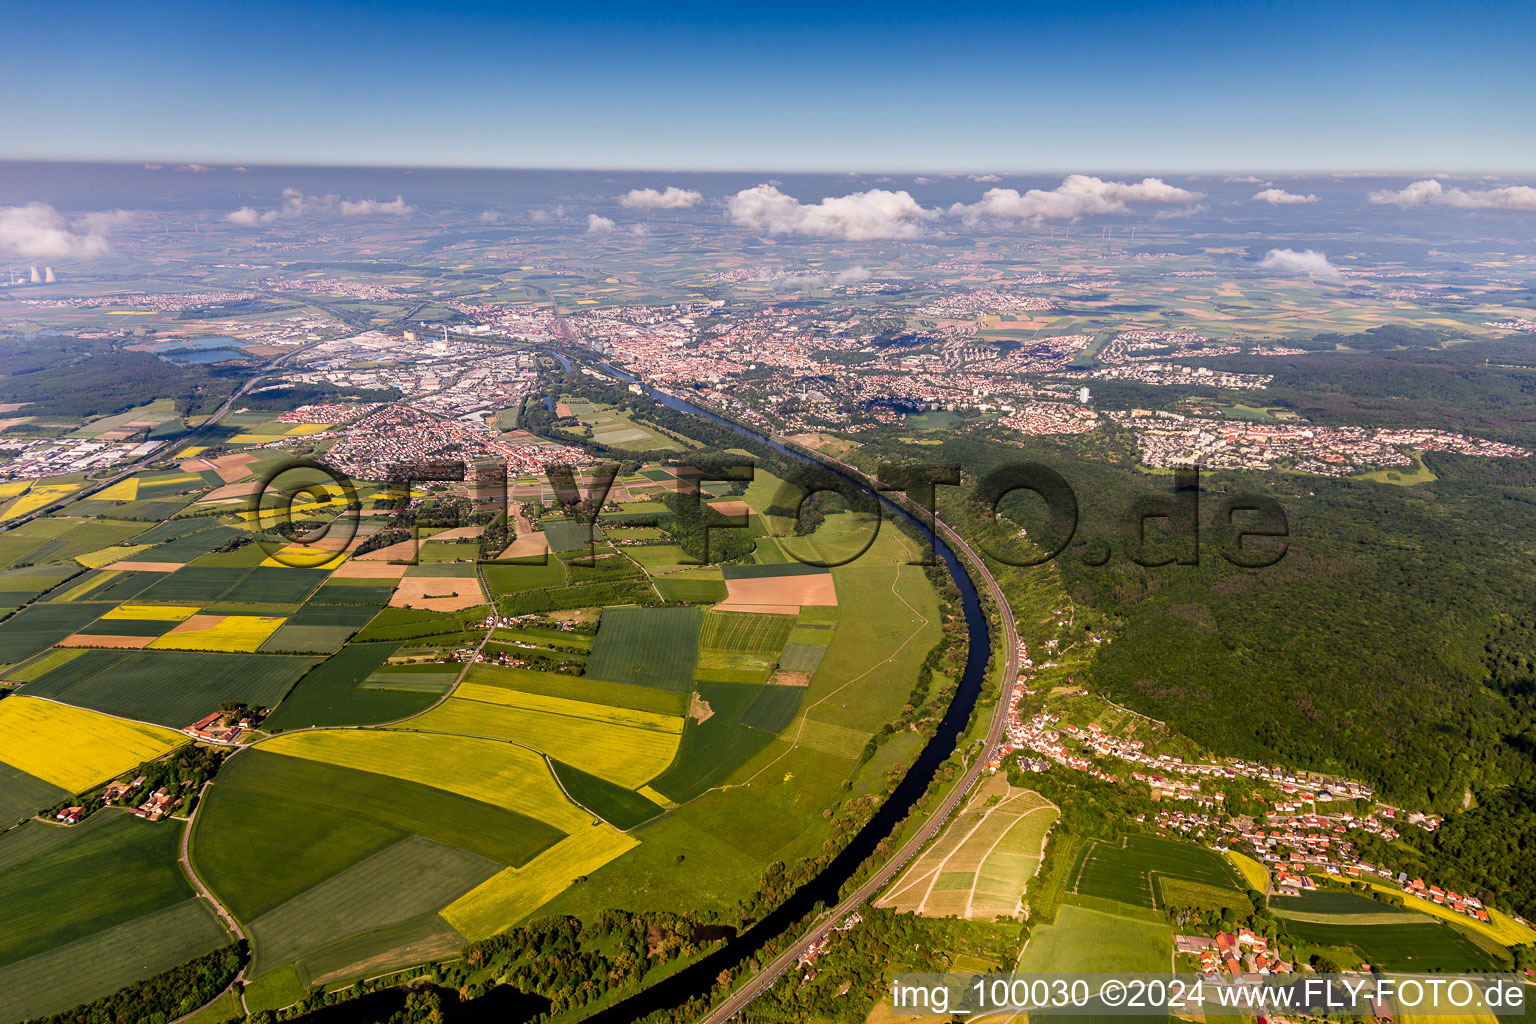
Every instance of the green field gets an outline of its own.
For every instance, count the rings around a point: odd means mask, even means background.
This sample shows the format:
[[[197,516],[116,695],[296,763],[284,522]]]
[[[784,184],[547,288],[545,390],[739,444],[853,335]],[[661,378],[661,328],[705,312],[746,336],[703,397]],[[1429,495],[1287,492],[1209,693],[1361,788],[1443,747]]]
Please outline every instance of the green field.
[[[0,966],[10,964],[187,900],[194,895],[177,864],[180,829],[175,822],[151,823],[122,811],[102,811],[44,849],[32,848],[32,855],[8,865],[0,877],[0,904],[6,908],[0,919]],[[0,842],[2,856],[9,838]]]
[[[251,568],[225,567],[187,566],[162,577],[137,595],[137,600],[145,602],[190,603],[206,603],[242,590],[241,582],[255,571]]]
[[[548,540],[551,551],[557,554],[588,551],[596,539],[601,537],[601,530],[596,527],[590,527],[573,520],[552,519],[543,522],[543,531]]]
[[[1272,899],[1271,906],[1275,916],[1291,920],[1338,924],[1396,923],[1402,920],[1422,920],[1422,916],[1405,906],[1400,907],[1381,902],[1361,894],[1329,889],[1302,892],[1295,896]]]
[[[1500,962],[1461,932],[1445,922],[1405,917],[1402,923],[1384,923],[1341,925],[1289,920],[1284,925],[1293,940],[1325,946],[1351,948],[1359,952],[1364,961],[1383,971],[1393,972],[1486,971],[1505,969]]]
[[[354,627],[338,626],[294,625],[290,622],[280,627],[258,647],[259,653],[301,653],[328,654],[337,650],[355,631]]]
[[[4,829],[69,796],[68,791],[24,772],[0,761],[0,829]]]
[[[317,658],[262,655],[135,650],[91,650],[49,672],[28,687],[29,693],[112,714],[182,728],[220,707],[222,701],[239,701],[252,706],[272,707],[302,674],[317,663]]]
[[[105,996],[212,951],[230,942],[231,938],[209,905],[201,899],[187,899],[155,912],[130,920],[29,958],[0,967],[0,1021],[9,1022],[64,1011]]]
[[[707,651],[756,655],[776,655],[784,646],[796,621],[795,616],[738,612],[709,611],[705,615],[699,643],[701,650]]]
[[[465,681],[503,687],[508,689],[554,696],[671,716],[681,716],[688,710],[688,693],[620,683],[612,683],[590,678],[511,667],[475,665],[468,670]]]
[[[669,769],[651,783],[652,788],[680,804],[723,782],[737,768],[773,739],[773,733],[751,728],[741,721],[758,696],[759,686],[701,682],[695,685],[700,695],[709,705],[713,714],[702,723],[688,719],[677,757]]]
[[[642,685],[685,692],[691,690],[703,612],[696,608],[620,608],[603,609],[599,630],[587,663],[586,674],[594,679]]]
[[[309,599],[310,605],[350,605],[371,606],[375,609],[388,603],[394,593],[395,587],[394,582],[360,583],[353,581],[345,582],[328,582],[319,587]]]
[[[96,604],[49,603],[31,605],[22,609],[0,623],[0,664],[14,664],[39,653],[78,630],[107,610],[111,606]]]
[[[1180,880],[1231,891],[1239,896],[1246,888],[1246,884],[1226,860],[1210,850],[1191,844],[1143,836],[1129,836],[1120,845],[1096,840],[1082,851],[1072,869],[1072,891],[1083,895],[1114,900],[1140,907],[1154,908],[1165,904],[1155,883],[1161,879]]]
[[[702,578],[671,576],[654,580],[658,590],[666,601],[693,604],[711,604],[724,601],[728,595],[724,581],[718,578]]]
[[[200,875],[240,919],[251,921],[301,893],[414,833],[505,865],[522,864],[561,838],[561,832],[527,816],[422,784],[318,761],[267,753],[259,748],[241,754],[222,771],[196,820],[192,855]]]
[[[420,712],[431,705],[436,698],[432,694],[377,690],[361,686],[400,647],[400,643],[353,643],[314,667],[298,681],[292,692],[263,724],[269,732],[316,726],[371,724],[398,720]]]
[[[511,593],[559,586],[565,582],[566,574],[564,563],[552,554],[541,559],[531,558],[501,563],[485,565],[482,570],[487,585],[495,596]]]
[[[570,797],[595,814],[622,830],[628,830],[662,813],[663,808],[638,793],[559,761],[551,760],[554,772],[562,787]]]
[[[416,835],[410,836],[317,885],[250,922],[255,951],[251,968],[256,975],[358,934],[397,925],[438,910],[503,869],[502,863]]]
[[[807,688],[802,687],[774,685],[763,685],[750,706],[742,713],[740,721],[743,725],[772,734],[779,734],[795,719]]]
[[[1144,915],[1129,909],[1122,913],[1067,904],[1059,908],[1054,922],[1034,928],[1019,967],[1020,973],[1165,973],[1172,968],[1171,928],[1160,916]]]
[[[143,523],[123,522],[111,519],[77,518],[55,516],[29,522],[0,534],[0,566],[7,566],[22,562],[37,564],[66,561],[80,555],[125,542],[143,529]]]

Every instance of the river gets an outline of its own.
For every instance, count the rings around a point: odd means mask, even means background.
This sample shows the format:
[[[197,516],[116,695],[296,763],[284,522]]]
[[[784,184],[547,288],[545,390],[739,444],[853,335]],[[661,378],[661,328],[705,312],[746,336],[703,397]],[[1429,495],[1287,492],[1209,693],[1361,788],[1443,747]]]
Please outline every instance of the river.
[[[819,904],[836,905],[840,889],[905,817],[928,788],[941,764],[952,754],[982,690],[992,647],[988,623],[975,586],[963,564],[944,539],[881,493],[878,497],[885,511],[917,527],[942,558],[958,588],[970,641],[966,662],[953,699],[935,733],[891,795],[852,840],[817,876],[800,887],[780,906],[726,944],[676,974],[587,1019],[596,1024],[613,1024],[634,1020],[656,1010],[678,1006],[693,997],[708,994],[721,970],[734,966],[752,955],[771,939],[789,929]],[[868,486],[838,470],[687,401],[660,391],[605,363],[603,370],[629,383],[639,384],[646,394],[664,406],[706,418],[802,462],[823,466],[862,489]]]

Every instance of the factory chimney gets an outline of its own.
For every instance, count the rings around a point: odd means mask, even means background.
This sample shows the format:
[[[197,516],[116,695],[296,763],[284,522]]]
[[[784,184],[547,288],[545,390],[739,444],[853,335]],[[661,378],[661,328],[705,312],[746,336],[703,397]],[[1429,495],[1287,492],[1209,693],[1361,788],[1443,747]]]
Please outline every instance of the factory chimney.
[[[50,266],[45,268],[45,283],[56,283],[57,281],[53,268]]]
[[[38,283],[42,283],[42,279],[36,266],[32,266],[30,269],[30,282],[34,284]]]

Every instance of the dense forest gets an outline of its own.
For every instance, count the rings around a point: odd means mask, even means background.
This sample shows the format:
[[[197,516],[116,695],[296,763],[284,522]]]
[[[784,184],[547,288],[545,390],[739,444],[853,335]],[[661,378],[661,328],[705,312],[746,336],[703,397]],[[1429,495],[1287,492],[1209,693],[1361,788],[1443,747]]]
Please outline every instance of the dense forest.
[[[167,397],[175,399],[178,412],[192,415],[211,412],[239,386],[248,369],[175,364],[148,352],[135,352],[109,341],[61,336],[10,340],[0,348],[0,402],[27,403],[26,414],[81,419],[115,414]]]
[[[1133,511],[1139,503],[1169,504],[1173,477],[1148,474],[1112,455],[1085,455],[1077,444],[1038,439],[1006,448],[975,434],[947,435],[925,455],[965,466],[968,484],[1006,461],[1036,460],[1053,468],[1070,483],[1080,507],[1075,535],[1056,563],[1075,602],[1106,617],[1109,639],[1089,669],[1094,687],[1224,755],[1342,773],[1371,782],[1385,800],[1450,814],[1442,832],[1421,844],[1446,861],[1445,883],[1500,893],[1499,904],[1536,913],[1536,789],[1536,704],[1532,697],[1536,647],[1523,623],[1536,597],[1536,467],[1530,460],[1493,460],[1429,453],[1424,461],[1438,479],[1415,487],[1285,474],[1206,473],[1201,482],[1197,564],[1147,568],[1127,557],[1136,546],[1146,554],[1174,554],[1174,540],[1159,519],[1149,520],[1143,545]],[[1289,521],[1286,556],[1268,569],[1241,569],[1222,558],[1221,500],[1238,493],[1257,493],[1278,501]],[[1004,501],[1003,510],[1038,537],[1051,533],[1039,499],[1020,493]],[[876,441],[860,453],[862,462],[902,449]]]

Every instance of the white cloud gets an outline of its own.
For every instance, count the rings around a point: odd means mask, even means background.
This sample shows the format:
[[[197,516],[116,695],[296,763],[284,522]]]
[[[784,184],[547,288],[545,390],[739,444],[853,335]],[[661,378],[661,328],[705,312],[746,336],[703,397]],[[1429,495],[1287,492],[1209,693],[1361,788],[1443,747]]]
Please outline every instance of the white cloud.
[[[566,220],[567,210],[563,205],[557,205],[551,209],[529,209],[528,214],[529,220],[536,223],[550,223]]]
[[[278,215],[277,211],[271,210],[262,213],[251,207],[246,206],[233,211],[226,215],[225,220],[231,223],[242,226],[254,226],[261,223],[266,223],[276,219]]]
[[[173,169],[178,172],[191,173],[205,173],[214,171],[216,168],[211,166],[198,163],[190,163],[178,165]]]
[[[611,219],[594,214],[588,214],[587,225],[587,234],[607,234],[613,232],[615,228],[615,222]]]
[[[484,210],[478,216],[478,221],[483,224],[493,224],[497,223],[502,219],[502,215],[498,212],[493,210]]]
[[[976,183],[996,183],[1002,181],[1001,177],[995,174],[974,174],[969,176],[969,180]]]
[[[415,208],[406,203],[399,194],[392,200],[373,200],[346,201],[334,194],[319,196],[305,194],[295,189],[284,189],[281,205],[275,209],[260,211],[246,205],[226,215],[225,221],[242,226],[252,226],[282,219],[295,219],[313,216],[341,216],[345,217],[385,215],[404,216],[414,212]]]
[[[146,163],[143,165],[145,170],[156,171],[163,170],[164,165],[156,163]]]
[[[1536,211],[1536,188],[1529,186],[1507,186],[1479,191],[1469,191],[1458,188],[1448,188],[1436,179],[1424,179],[1412,183],[1400,190],[1381,190],[1370,192],[1369,199],[1372,204],[1394,205],[1404,208],[1422,206],[1443,206],[1466,209],[1493,209],[1519,211]]]
[[[645,224],[641,223],[637,223],[628,228],[631,235],[638,237],[644,237],[650,235],[650,228]]]
[[[839,286],[862,282],[870,279],[872,275],[868,269],[861,265],[855,265],[840,272],[834,277],[833,284]]]
[[[1113,182],[1090,176],[1075,174],[1069,176],[1055,190],[1032,189],[1022,194],[1014,189],[995,188],[988,190],[979,202],[972,204],[954,204],[948,212],[960,217],[969,227],[987,221],[1015,221],[1070,220],[1087,215],[1126,212],[1133,203],[1168,204],[1187,204],[1202,198],[1202,193],[1182,189],[1155,178],[1147,178],[1140,182]]]
[[[339,213],[343,216],[355,216],[386,215],[403,216],[414,212],[414,208],[404,202],[403,197],[398,194],[393,200],[385,201],[367,199],[359,201],[342,201],[339,206]]]
[[[1227,183],[1239,183],[1244,184],[1267,185],[1271,183],[1267,180],[1251,174],[1246,176],[1229,176],[1222,179]]]
[[[1259,269],[1270,270],[1285,274],[1300,274],[1323,279],[1336,279],[1340,276],[1337,268],[1332,265],[1324,253],[1309,249],[1300,251],[1279,248],[1270,250],[1258,265]]]
[[[25,258],[45,259],[88,258],[105,254],[110,248],[106,234],[110,228],[130,220],[132,215],[125,211],[86,214],[69,221],[50,204],[31,203],[24,206],[0,207],[0,250]]]
[[[650,188],[632,190],[621,197],[619,201],[622,206],[633,209],[679,209],[690,208],[702,200],[702,194],[697,191],[670,186],[663,191]]]
[[[842,238],[851,241],[916,237],[922,233],[924,223],[938,217],[938,212],[923,208],[908,192],[877,189],[836,197],[826,197],[816,204],[804,204],[768,183],[738,192],[727,201],[727,213],[732,223],[774,234],[794,233]]]
[[[1258,192],[1253,196],[1254,200],[1268,203],[1272,205],[1289,205],[1314,203],[1320,200],[1316,194],[1299,194],[1289,192],[1282,188],[1268,188]]]
[[[249,168],[242,166],[235,166],[231,170],[237,173],[249,173]]]

